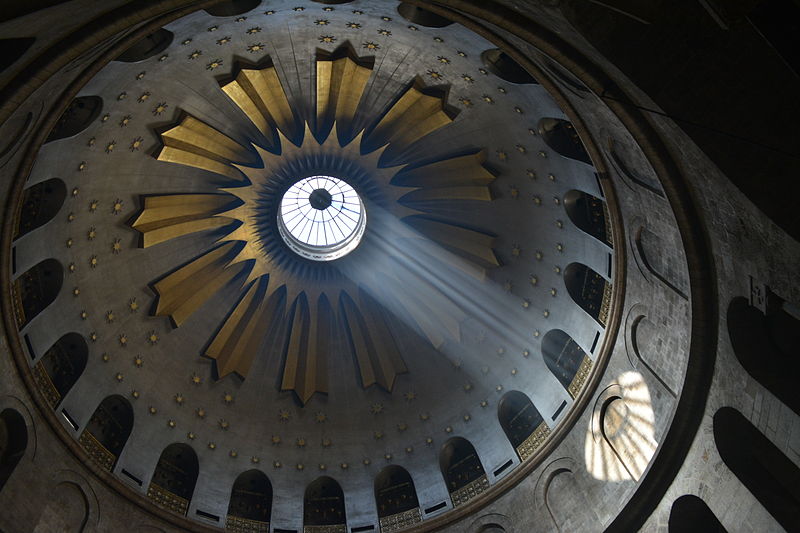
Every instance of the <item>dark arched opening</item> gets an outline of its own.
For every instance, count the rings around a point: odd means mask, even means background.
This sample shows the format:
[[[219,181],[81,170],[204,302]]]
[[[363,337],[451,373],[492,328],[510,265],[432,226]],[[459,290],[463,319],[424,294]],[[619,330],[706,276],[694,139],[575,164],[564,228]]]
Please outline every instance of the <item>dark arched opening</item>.
[[[725,464],[786,531],[795,531],[800,523],[800,469],[788,458],[762,433],[737,410],[729,407],[723,407],[714,414],[713,423],[714,437],[718,452]]]
[[[303,526],[332,526],[339,525],[344,526],[346,522],[344,495],[340,485],[332,478],[324,476],[316,479],[306,489],[304,498],[303,517]]]
[[[578,190],[571,190],[565,194],[563,204],[569,218],[578,228],[607,245],[612,246],[612,236],[609,216],[605,202],[599,198]]]
[[[571,263],[564,271],[564,281],[567,291],[573,300],[602,326],[606,325],[610,308],[611,290],[611,284],[602,276],[589,267],[579,263]]]
[[[112,395],[103,400],[93,414],[89,422],[80,437],[79,441],[91,458],[108,471],[112,470],[125,445],[133,427],[134,415],[131,405],[126,399],[118,395]]]
[[[538,83],[535,78],[513,59],[504,52],[496,48],[483,51],[481,55],[481,59],[487,70],[505,81],[516,84],[534,84]]]
[[[538,128],[539,133],[547,145],[556,152],[565,157],[583,162],[592,165],[591,160],[573,125],[568,121],[562,119],[548,118],[543,118],[539,121]]]
[[[728,331],[736,357],[749,374],[795,412],[800,415],[800,396],[797,392],[797,384],[800,377],[800,360],[797,356],[797,348],[800,344],[800,324],[779,305],[775,305],[776,297],[768,297],[767,314],[750,305],[747,299],[740,297],[734,298],[728,307],[727,322]]]
[[[88,356],[88,345],[81,335],[73,332],[64,335],[47,351],[33,369],[34,379],[39,389],[45,397],[54,410],[76,382],[86,367]]]
[[[401,2],[397,9],[398,13],[407,20],[412,23],[421,26],[436,28],[442,28],[454,23],[450,20],[420,7]]]
[[[522,460],[532,455],[534,451],[538,448],[549,433],[549,429],[545,423],[543,418],[527,395],[519,391],[510,391],[501,398],[498,407],[498,419],[507,437]]]
[[[213,16],[223,17],[241,15],[254,9],[260,5],[261,0],[230,0],[221,2],[205,9],[207,13]]]
[[[19,462],[24,454],[27,447],[28,439],[27,429],[25,421],[18,411],[9,408],[4,410],[0,413],[0,491],[1,491],[13,473]]]
[[[242,473],[237,477],[232,490],[227,514],[226,529],[233,531],[250,531],[254,532],[269,531],[269,523],[271,519],[272,497],[272,487],[270,481],[263,472],[254,469]]]
[[[375,497],[380,523],[381,530],[393,530],[405,528],[421,521],[418,499],[413,481],[408,471],[399,466],[391,465],[383,469],[375,479],[374,485]]]
[[[11,66],[22,57],[33,44],[36,38],[30,37],[16,38],[0,39],[0,72]]]
[[[452,500],[453,506],[456,507],[465,503],[470,499],[488,489],[489,484],[481,462],[473,445],[465,439],[460,437],[456,437],[447,441],[443,446],[440,452],[439,459],[440,468]]]
[[[61,288],[63,281],[63,268],[57,260],[51,258],[38,263],[15,280],[12,288],[15,301],[15,311],[18,325],[21,329],[55,300]]]
[[[571,397],[575,398],[589,374],[593,362],[584,351],[568,334],[561,330],[550,330],[542,340],[542,351],[546,365],[551,372],[568,392]]]
[[[99,117],[103,107],[103,101],[101,97],[97,96],[82,96],[75,99],[71,102],[49,134],[45,142],[49,142],[74,136],[82,132],[95,120]]]
[[[174,38],[174,34],[171,31],[161,28],[146,36],[135,43],[119,55],[115,60],[118,61],[132,63],[142,61],[155,56],[163,52],[172,42]]]
[[[23,194],[19,216],[15,233],[15,239],[43,225],[54,218],[62,206],[67,194],[65,182],[55,177],[42,182],[38,183],[26,189]]]
[[[148,489],[148,497],[160,506],[182,515],[186,515],[195,486],[199,470],[198,460],[194,451],[190,446],[180,443],[173,443],[166,447],[160,457]]]
[[[669,533],[727,533],[727,531],[704,501],[699,497],[692,495],[684,495],[675,500],[672,505],[669,517],[668,526]]]

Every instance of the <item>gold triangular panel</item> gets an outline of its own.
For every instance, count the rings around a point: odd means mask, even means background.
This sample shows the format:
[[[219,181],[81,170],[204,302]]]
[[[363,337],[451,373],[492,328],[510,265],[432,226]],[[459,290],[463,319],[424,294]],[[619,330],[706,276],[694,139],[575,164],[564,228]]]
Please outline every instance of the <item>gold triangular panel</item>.
[[[351,139],[353,121],[374,64],[374,59],[360,60],[356,57],[352,47],[346,44],[330,54],[319,50],[316,65],[316,131],[318,139],[323,139],[335,122],[337,126],[338,139],[341,145],[347,144]]]
[[[291,321],[289,325],[289,335],[284,362],[281,390],[292,390],[304,406],[316,392],[327,394],[328,390],[327,367],[327,346],[331,333],[332,311],[327,299],[323,294],[318,300],[309,300],[306,293],[302,293],[296,298],[291,314]]]
[[[236,198],[228,195],[214,194],[178,194],[176,195],[146,196],[142,198],[143,208],[141,213],[134,221],[131,226],[142,234],[142,247],[148,247],[181,236],[200,231],[222,227],[235,222],[231,218],[214,216],[229,209],[237,202]]]

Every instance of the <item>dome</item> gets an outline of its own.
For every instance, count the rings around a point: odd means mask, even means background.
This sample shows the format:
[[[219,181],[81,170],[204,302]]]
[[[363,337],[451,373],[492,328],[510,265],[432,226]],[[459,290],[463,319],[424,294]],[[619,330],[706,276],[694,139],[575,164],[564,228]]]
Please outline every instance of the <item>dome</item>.
[[[683,452],[694,414],[679,406],[703,403],[707,368],[692,358],[711,342],[701,326],[710,289],[699,282],[710,260],[704,237],[688,231],[697,214],[682,177],[649,130],[612,96],[596,99],[591,72],[545,31],[528,42],[455,10],[424,2],[279,0],[270,2],[236,0],[166,11],[83,65],[62,106],[42,133],[10,205],[3,251],[9,258],[6,305],[9,343],[25,386],[52,430],[98,483],[138,510],[176,529],[280,532],[463,531],[465,520],[521,493],[548,511],[556,527],[612,521],[658,481],[658,457]],[[549,507],[547,492],[566,480],[565,472],[594,489],[574,497],[574,510],[565,523]],[[480,531],[500,531],[514,521],[481,517]],[[611,495],[609,504],[589,505],[601,493]]]

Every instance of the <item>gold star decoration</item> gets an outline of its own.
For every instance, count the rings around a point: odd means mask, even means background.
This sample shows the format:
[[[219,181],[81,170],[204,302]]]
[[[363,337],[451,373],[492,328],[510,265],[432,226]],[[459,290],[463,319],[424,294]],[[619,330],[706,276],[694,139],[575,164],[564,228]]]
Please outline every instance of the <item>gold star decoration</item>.
[[[388,30],[384,29],[378,29],[378,34],[379,34],[383,36],[391,36],[392,32]]]
[[[96,144],[96,139],[95,137],[91,137],[87,142],[87,146],[94,146],[95,142]]]
[[[281,437],[278,435],[272,435],[271,440],[271,444],[274,446],[279,445],[281,442]]]
[[[132,116],[130,115],[126,115],[120,120],[119,125],[121,127],[127,127],[130,122],[132,118]]]
[[[296,441],[296,445],[297,447],[302,449],[303,448],[306,446],[306,440],[303,438],[297,438]]]
[[[380,45],[371,41],[367,41],[363,43],[362,44],[363,49],[364,48],[372,51],[380,49]]]
[[[350,22],[346,24],[347,27],[351,29],[357,29],[361,28],[361,24],[360,23]]]
[[[110,356],[108,353],[103,353],[101,356],[101,360],[104,362],[109,362],[111,357]]]
[[[471,99],[465,97],[461,97],[460,99],[459,97],[459,102],[466,107],[472,107],[473,105],[473,101],[472,103]]]
[[[252,44],[247,47],[248,51],[252,53],[258,52],[264,50],[264,47],[265,48],[263,44],[259,42],[259,43]]]
[[[100,203],[96,200],[91,200],[89,203],[89,211],[91,212],[95,212],[99,204]]]
[[[464,52],[459,50],[457,53],[460,57],[467,57],[467,54]]]
[[[96,228],[92,226],[93,227],[90,227],[87,233],[87,236],[88,240],[92,240],[96,238],[97,233],[96,232]]]
[[[98,259],[96,255],[92,255],[89,260],[89,264],[91,268],[96,268],[98,264]]]
[[[113,254],[119,254],[122,250],[121,240],[120,239],[116,239],[112,242],[111,246],[111,250]]]
[[[162,115],[169,106],[166,102],[161,102],[157,104],[157,105],[153,110],[152,112],[154,116]]]
[[[150,406],[148,409],[148,411],[151,415],[155,415],[157,412],[157,408],[153,406]]]
[[[202,51],[200,50],[196,50],[194,51],[188,55],[188,59],[190,60],[194,60],[201,56],[202,55]]]
[[[329,20],[325,19],[319,19],[314,21],[314,24],[319,25],[327,25],[329,24]]]
[[[117,141],[113,140],[111,142],[107,144],[105,148],[105,152],[109,154],[113,152],[115,145],[116,147],[116,142]]]
[[[150,344],[153,345],[157,344],[159,340],[159,337],[155,330],[153,330],[148,333],[148,337],[147,339]]]
[[[370,408],[370,412],[374,415],[376,415],[382,413],[384,409],[383,405],[380,403],[374,403],[376,404],[372,404]]]
[[[140,71],[136,76],[136,80],[140,80],[144,78],[146,74],[146,72],[144,71]]]
[[[234,401],[234,397],[231,393],[225,392],[223,395],[223,402],[228,405],[233,403]]]
[[[469,75],[465,74],[464,74],[461,76],[464,81],[471,84],[475,81],[473,77]]]
[[[185,398],[181,393],[177,393],[174,397],[174,401],[179,405],[183,405],[185,402]]]
[[[229,36],[227,36],[217,40],[216,43],[219,45],[224,45],[230,42],[231,41],[231,37]]]
[[[443,79],[443,76],[440,72],[430,69],[426,72],[431,78],[435,80],[439,80]]]
[[[521,256],[522,250],[519,244],[512,244],[512,248],[511,252],[513,257],[518,258]]]
[[[192,39],[191,38],[187,38],[182,41],[181,44],[185,46],[186,45],[190,44],[192,41]]]
[[[114,315],[113,311],[110,310],[106,312],[106,320],[108,323],[112,323],[115,319],[115,315]]]
[[[416,392],[412,391],[407,391],[404,395],[404,397],[407,402],[411,402],[417,398],[417,396]]]
[[[117,96],[117,100],[120,101],[124,100],[127,96],[127,94],[126,92],[122,92]]]
[[[119,344],[124,347],[125,346],[127,345],[128,341],[128,339],[126,335],[125,334],[121,334],[118,338]]]
[[[141,368],[143,365],[143,357],[140,355],[136,355],[133,360],[134,364],[137,368]]]
[[[112,214],[119,214],[122,210],[123,204],[123,200],[119,199],[116,199],[113,204],[112,207]]]
[[[443,64],[449,64],[451,61],[447,57],[443,56],[438,56],[437,58],[438,62],[442,63]]]
[[[123,374],[118,372],[118,373],[115,374],[115,379],[116,381],[121,383],[124,379],[124,378]]]
[[[140,397],[140,393],[138,390],[134,389],[131,391],[131,395],[134,399],[138,399]]]
[[[202,384],[203,382],[203,378],[199,375],[197,373],[193,373],[190,378],[191,383],[198,386]]]
[[[284,422],[285,422],[289,421],[291,417],[291,413],[288,410],[282,409],[278,412],[279,421]]]
[[[199,418],[204,419],[207,414],[204,408],[197,408],[196,410],[196,414]]]
[[[327,416],[325,413],[321,412],[317,412],[315,415],[315,419],[317,423],[323,423],[327,421]]]
[[[73,294],[75,297],[79,296],[80,292],[79,288],[77,287],[76,286],[73,290]]]
[[[143,142],[143,138],[141,137],[137,137],[132,140],[132,141],[130,145],[130,151],[138,151],[140,148]]]
[[[482,99],[487,103],[492,104],[494,103],[494,99],[490,96],[485,94],[483,96],[482,94]]]
[[[420,420],[424,422],[424,421],[428,421],[430,418],[430,414],[426,412],[427,413],[421,413],[419,416]]]
[[[261,28],[259,27],[252,27],[247,30],[246,33],[251,35],[257,33],[261,32]]]
[[[76,269],[76,266],[74,262],[70,262],[68,266],[68,269],[70,273],[74,273]]]
[[[337,40],[336,37],[329,35],[323,35],[319,37],[319,42],[322,43],[333,43]]]
[[[146,91],[140,95],[138,99],[137,98],[138,103],[142,103],[149,99],[149,98],[151,95],[152,94],[148,91]]]
[[[223,60],[219,59],[217,59],[207,64],[206,69],[209,70],[213,70],[219,67],[223,64]]]
[[[128,306],[131,313],[134,313],[138,311],[139,307],[139,305],[135,297],[129,300]]]
[[[392,18],[387,16],[382,16],[381,19],[382,21],[386,21],[387,22],[392,21]]]
[[[332,442],[330,438],[323,438],[321,442],[322,447],[325,448],[329,448],[331,445],[332,447]]]
[[[222,430],[228,430],[230,426],[230,423],[226,420],[224,419],[220,419],[218,422],[219,425]]]

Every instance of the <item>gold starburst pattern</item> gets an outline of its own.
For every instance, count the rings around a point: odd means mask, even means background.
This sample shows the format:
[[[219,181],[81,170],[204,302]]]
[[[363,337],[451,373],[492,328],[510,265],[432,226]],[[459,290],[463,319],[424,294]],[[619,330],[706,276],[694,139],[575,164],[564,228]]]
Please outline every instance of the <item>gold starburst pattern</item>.
[[[182,194],[143,197],[143,209],[131,225],[142,233],[142,246],[149,247],[186,234],[224,228],[229,231],[207,252],[153,284],[158,297],[155,314],[169,317],[178,328],[216,292],[233,287],[241,296],[206,349],[206,355],[215,359],[219,379],[231,373],[247,377],[265,334],[262,324],[287,323],[288,341],[283,351],[282,390],[291,390],[304,405],[316,392],[328,393],[327,354],[323,347],[333,332],[337,315],[343,321],[362,387],[377,385],[391,392],[397,375],[408,371],[390,326],[393,316],[372,295],[378,286],[403,284],[397,272],[354,277],[336,275],[323,264],[300,268],[299,258],[283,242],[263,213],[275,214],[282,187],[312,166],[327,165],[330,172],[346,175],[363,196],[376,228],[391,220],[402,220],[406,238],[417,239],[425,253],[455,256],[469,273],[482,280],[488,269],[498,266],[492,235],[432,216],[429,209],[419,207],[463,201],[492,201],[489,185],[496,177],[483,166],[486,154],[482,151],[415,165],[410,147],[431,133],[451,123],[457,113],[447,103],[447,92],[427,88],[419,77],[403,91],[392,107],[374,119],[368,127],[354,128],[354,121],[375,60],[358,58],[349,43],[330,53],[320,51],[316,61],[317,79],[316,119],[313,127],[296,116],[274,66],[240,70],[235,79],[221,87],[269,140],[268,146],[244,146],[191,115],[184,115],[180,123],[162,133],[158,160],[191,166],[221,175],[228,183],[213,194]],[[437,349],[447,339],[459,340],[464,312],[443,293],[428,301],[399,298],[423,336]],[[369,230],[356,253],[363,257],[387,253]],[[336,261],[344,268],[348,265],[345,258]]]

